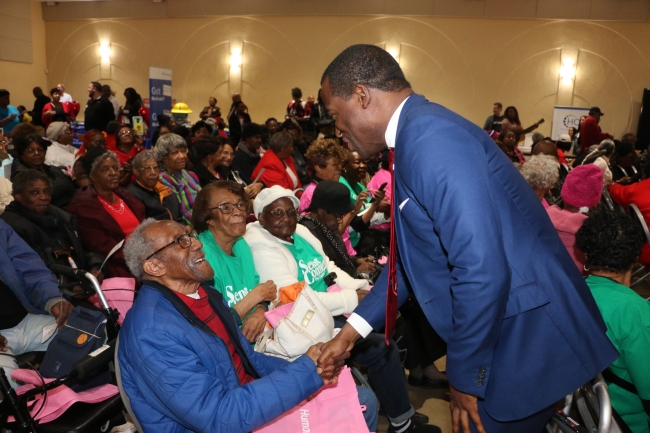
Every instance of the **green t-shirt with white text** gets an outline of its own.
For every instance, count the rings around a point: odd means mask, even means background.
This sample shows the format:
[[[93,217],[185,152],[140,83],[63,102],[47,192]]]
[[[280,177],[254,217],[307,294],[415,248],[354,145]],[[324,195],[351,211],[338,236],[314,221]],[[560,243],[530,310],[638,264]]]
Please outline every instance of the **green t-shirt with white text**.
[[[226,254],[216,242],[211,232],[208,230],[198,235],[203,245],[203,249],[206,255],[206,259],[213,269],[215,274],[213,280],[207,282],[222,294],[229,307],[232,307],[240,301],[255,287],[259,284],[260,278],[255,268],[251,251],[249,246],[243,238],[239,238],[235,243],[232,250],[233,256]]]
[[[327,292],[327,285],[324,278],[328,275],[327,267],[323,257],[306,241],[296,234],[293,235],[294,243],[292,244],[286,243],[285,245],[292,254],[295,259],[298,266],[298,281],[305,281],[315,292]]]

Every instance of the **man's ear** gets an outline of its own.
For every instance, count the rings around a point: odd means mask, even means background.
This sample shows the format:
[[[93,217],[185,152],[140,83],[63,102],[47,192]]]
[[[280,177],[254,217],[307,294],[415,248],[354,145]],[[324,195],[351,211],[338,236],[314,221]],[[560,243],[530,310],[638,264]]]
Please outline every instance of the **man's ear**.
[[[370,103],[371,99],[370,89],[366,85],[360,84],[356,84],[354,91],[354,97],[357,98],[363,109],[367,109]]]
[[[158,277],[163,277],[166,273],[166,268],[161,260],[154,258],[144,262],[143,267],[144,272],[151,276]]]

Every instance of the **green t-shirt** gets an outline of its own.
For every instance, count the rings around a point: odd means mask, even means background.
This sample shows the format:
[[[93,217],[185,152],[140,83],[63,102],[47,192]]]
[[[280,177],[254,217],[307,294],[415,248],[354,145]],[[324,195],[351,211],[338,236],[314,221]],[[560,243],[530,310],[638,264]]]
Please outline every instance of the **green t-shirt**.
[[[325,278],[328,274],[327,266],[322,256],[305,240],[296,234],[293,235],[294,243],[292,244],[286,243],[285,245],[292,254],[295,259],[298,266],[298,281],[305,281],[315,292],[327,292],[327,285],[325,282]]]
[[[350,195],[350,200],[353,205],[355,204],[359,194],[367,189],[364,185],[358,182],[351,185],[342,175],[339,179],[339,183],[345,185],[349,189]],[[349,231],[350,241],[353,247],[357,245],[360,240],[360,234],[353,230],[350,226]],[[370,205],[372,199],[369,195],[364,204],[358,213],[363,213]]]
[[[608,278],[593,276],[589,276],[586,281],[607,326],[607,335],[620,354],[619,358],[610,365],[611,371],[619,377],[634,384],[641,398],[645,400],[650,400],[650,303],[631,289]],[[634,433],[646,433],[650,432],[647,415],[638,396],[610,383],[608,389],[613,406]]]
[[[255,287],[259,284],[260,278],[254,266],[254,262],[250,248],[243,238],[239,238],[235,243],[232,250],[233,256],[226,254],[216,242],[211,232],[208,230],[198,235],[203,245],[203,249],[206,255],[206,259],[212,267],[215,274],[213,280],[207,282],[222,294],[229,307],[232,307],[240,301]]]

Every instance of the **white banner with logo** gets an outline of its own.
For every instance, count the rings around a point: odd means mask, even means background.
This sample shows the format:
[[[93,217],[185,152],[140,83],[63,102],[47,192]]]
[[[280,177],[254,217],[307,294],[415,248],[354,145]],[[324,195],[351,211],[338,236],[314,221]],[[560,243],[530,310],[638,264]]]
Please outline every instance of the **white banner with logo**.
[[[573,127],[578,128],[581,115],[582,116],[587,116],[590,108],[561,106],[554,106],[554,112],[552,130],[551,138],[556,141],[562,133],[567,135],[569,127]]]

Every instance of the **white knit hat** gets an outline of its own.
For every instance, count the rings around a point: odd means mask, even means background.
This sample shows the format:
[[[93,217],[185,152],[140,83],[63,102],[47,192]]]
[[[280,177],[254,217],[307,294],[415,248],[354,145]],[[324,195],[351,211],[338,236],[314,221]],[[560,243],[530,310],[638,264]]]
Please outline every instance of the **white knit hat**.
[[[259,217],[259,214],[263,212],[264,208],[276,200],[285,197],[290,199],[293,203],[296,209],[300,206],[300,201],[291,190],[286,189],[278,185],[271,186],[273,187],[263,189],[256,197],[254,200],[253,207],[255,217]]]

